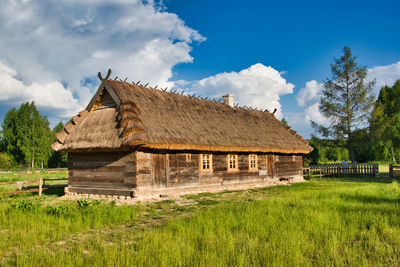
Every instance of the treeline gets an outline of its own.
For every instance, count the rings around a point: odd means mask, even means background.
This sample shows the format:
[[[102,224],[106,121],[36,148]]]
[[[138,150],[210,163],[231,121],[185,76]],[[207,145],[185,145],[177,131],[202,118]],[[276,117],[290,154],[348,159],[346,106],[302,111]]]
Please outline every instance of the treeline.
[[[343,139],[321,139],[314,136],[309,140],[310,144],[314,149],[309,155],[305,156],[305,164],[317,164],[333,162],[347,161],[351,160],[348,146],[349,142],[352,146],[355,162],[370,162],[375,161],[397,163],[400,158],[400,80],[397,80],[393,86],[385,86],[381,88],[378,98],[373,104],[373,108],[367,119],[367,126],[363,128],[354,130],[351,135],[351,139],[347,141]]]
[[[63,129],[64,125],[61,121],[54,129],[50,129],[49,122],[46,116],[41,116],[33,101],[22,104],[19,109],[13,108],[6,113],[2,126],[0,145],[0,169],[19,168],[29,167],[38,168],[43,167],[48,168],[65,167],[67,160],[67,154],[53,151],[50,146],[56,139],[55,134]]]

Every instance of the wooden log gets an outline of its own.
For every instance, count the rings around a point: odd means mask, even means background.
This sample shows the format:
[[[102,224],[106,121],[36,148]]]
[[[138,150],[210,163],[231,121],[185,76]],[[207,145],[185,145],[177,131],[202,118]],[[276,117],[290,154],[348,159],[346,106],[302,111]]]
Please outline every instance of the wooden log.
[[[42,178],[38,179],[40,180],[39,183],[39,189],[38,194],[40,198],[42,195]]]
[[[19,182],[32,183],[37,183],[41,180],[30,180],[26,181],[22,181],[8,182],[1,182],[0,185],[15,184]]]
[[[389,177],[393,177],[393,168],[392,164],[389,164]]]

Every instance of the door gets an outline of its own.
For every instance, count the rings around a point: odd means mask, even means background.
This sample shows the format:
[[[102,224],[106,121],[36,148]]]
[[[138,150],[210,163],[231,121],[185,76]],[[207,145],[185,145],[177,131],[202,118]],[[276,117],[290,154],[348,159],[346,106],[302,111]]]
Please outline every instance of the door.
[[[267,155],[267,174],[269,177],[273,177],[274,176],[273,161],[273,155]]]
[[[167,186],[166,167],[166,155],[164,154],[153,154],[153,162],[152,167],[153,165],[152,173],[153,171],[153,185]]]

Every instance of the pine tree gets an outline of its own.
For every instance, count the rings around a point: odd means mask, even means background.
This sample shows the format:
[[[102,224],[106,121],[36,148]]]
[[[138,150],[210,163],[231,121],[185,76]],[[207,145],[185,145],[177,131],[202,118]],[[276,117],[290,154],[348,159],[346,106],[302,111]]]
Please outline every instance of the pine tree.
[[[367,72],[366,67],[360,65],[355,61],[356,57],[352,55],[350,47],[343,47],[343,55],[339,58],[335,58],[334,62],[331,66],[332,77],[324,83],[323,94],[320,104],[320,110],[324,116],[330,119],[330,127],[324,127],[312,122],[313,127],[321,134],[325,137],[332,137],[337,140],[344,141],[350,153],[351,159],[354,163],[354,150],[352,136],[353,132],[360,127],[364,126],[373,105],[374,97],[371,93],[374,85],[376,81],[365,83]]]

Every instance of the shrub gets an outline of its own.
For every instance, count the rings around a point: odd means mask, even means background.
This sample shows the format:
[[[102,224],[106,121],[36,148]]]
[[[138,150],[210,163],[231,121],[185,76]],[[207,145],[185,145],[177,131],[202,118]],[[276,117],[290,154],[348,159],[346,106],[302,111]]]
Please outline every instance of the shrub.
[[[100,204],[100,201],[96,200],[84,199],[79,199],[78,201],[77,199],[78,207],[84,209],[92,207],[97,206]]]
[[[10,169],[12,166],[12,159],[8,154],[4,153],[1,153],[0,151],[0,169]]]
[[[26,211],[34,211],[38,209],[42,204],[39,202],[34,202],[29,200],[23,199],[20,200],[11,204],[11,207],[17,210]]]

